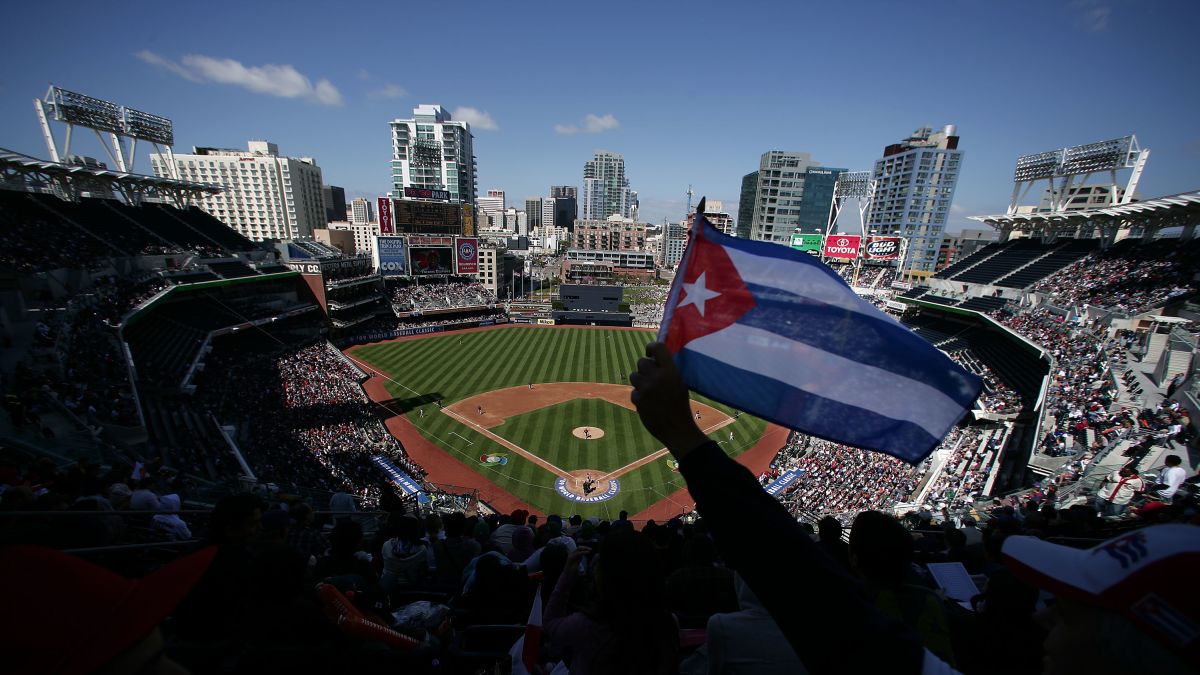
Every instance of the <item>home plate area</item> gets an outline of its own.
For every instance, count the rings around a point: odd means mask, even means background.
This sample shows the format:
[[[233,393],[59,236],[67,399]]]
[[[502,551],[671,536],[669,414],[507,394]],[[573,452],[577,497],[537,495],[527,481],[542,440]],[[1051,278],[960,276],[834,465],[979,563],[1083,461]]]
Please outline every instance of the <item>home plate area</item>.
[[[620,480],[603,478],[605,472],[589,470],[569,472],[567,477],[559,476],[555,482],[555,488],[559,495],[571,501],[590,503],[601,502],[613,498],[620,490]]]

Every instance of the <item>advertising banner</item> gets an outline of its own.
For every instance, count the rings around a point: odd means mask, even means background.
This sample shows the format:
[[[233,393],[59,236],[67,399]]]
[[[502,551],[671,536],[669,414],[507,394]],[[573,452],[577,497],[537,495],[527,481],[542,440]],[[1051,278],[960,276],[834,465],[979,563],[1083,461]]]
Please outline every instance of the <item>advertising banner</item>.
[[[453,238],[448,236],[427,236],[415,235],[409,237],[409,245],[416,247],[444,247],[449,248],[453,246]]]
[[[823,247],[824,236],[820,234],[793,233],[790,246],[794,249],[808,252],[814,255],[819,255]]]
[[[478,273],[478,240],[473,238],[458,238],[456,244],[457,272],[461,275],[474,275]]]
[[[384,197],[377,198],[377,211],[380,230],[381,234],[389,235],[394,233],[390,198]]]
[[[853,259],[858,257],[861,241],[861,235],[853,235],[835,234],[829,236],[826,240],[824,246],[824,256],[832,258]]]
[[[450,195],[448,190],[433,189],[414,187],[404,187],[404,195],[406,198],[427,199],[449,201]]]
[[[411,268],[413,275],[444,275],[453,273],[453,248],[435,248],[410,246]]]
[[[875,236],[869,237],[864,250],[864,258],[868,260],[892,260],[899,257],[901,239],[898,237],[890,237]]]
[[[468,237],[472,237],[476,236],[474,223],[473,206],[464,204],[462,207],[462,234]]]
[[[384,276],[402,276],[407,274],[406,244],[404,238],[392,236],[378,236],[377,241],[377,247],[380,273]]]

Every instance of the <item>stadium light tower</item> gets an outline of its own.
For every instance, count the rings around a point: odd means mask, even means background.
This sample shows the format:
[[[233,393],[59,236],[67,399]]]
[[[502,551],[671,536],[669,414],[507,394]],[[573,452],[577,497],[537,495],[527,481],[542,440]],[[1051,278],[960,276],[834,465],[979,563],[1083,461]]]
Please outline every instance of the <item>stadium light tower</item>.
[[[171,177],[178,179],[178,171],[173,158],[173,125],[170,119],[113,103],[51,85],[43,98],[34,100],[35,108],[52,162],[61,163],[69,157],[74,127],[92,129],[118,171],[132,174],[138,139],[151,143],[160,155],[166,156]],[[66,129],[61,152],[50,125],[51,120],[65,124]],[[125,149],[125,139],[129,139],[129,149]]]
[[[1007,215],[1016,215],[1018,208],[1033,187],[1046,180],[1049,192],[1050,213],[1061,213],[1067,210],[1075,191],[1085,185],[1095,173],[1109,172],[1109,203],[1100,206],[1104,207],[1130,203],[1151,150],[1139,148],[1135,134],[1125,137],[1019,156],[1014,171],[1014,187]],[[1118,200],[1117,172],[1123,169],[1132,169],[1123,193]]]

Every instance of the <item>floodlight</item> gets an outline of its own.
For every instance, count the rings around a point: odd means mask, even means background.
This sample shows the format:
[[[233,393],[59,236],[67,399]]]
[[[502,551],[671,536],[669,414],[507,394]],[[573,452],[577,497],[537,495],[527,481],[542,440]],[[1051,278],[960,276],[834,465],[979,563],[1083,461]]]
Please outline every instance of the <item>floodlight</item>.
[[[51,96],[51,106],[56,120],[89,128],[122,134],[121,107],[116,104],[58,87],[52,87]]]
[[[1107,170],[1114,170],[1131,166],[1129,159],[1133,136],[1126,137],[1076,146],[1065,149],[1063,165],[1060,172],[1065,175],[1075,175]]]
[[[1063,150],[1056,150],[1029,154],[1018,157],[1014,174],[1014,182],[1028,181],[1051,178],[1057,174],[1062,161]]]
[[[834,198],[852,198],[865,199],[871,196],[871,172],[865,171],[857,172],[844,172],[839,175],[835,184],[834,193]]]
[[[130,108],[124,108],[124,127],[125,133],[132,137],[145,140],[162,145],[170,146],[174,145],[173,128],[171,119]]]

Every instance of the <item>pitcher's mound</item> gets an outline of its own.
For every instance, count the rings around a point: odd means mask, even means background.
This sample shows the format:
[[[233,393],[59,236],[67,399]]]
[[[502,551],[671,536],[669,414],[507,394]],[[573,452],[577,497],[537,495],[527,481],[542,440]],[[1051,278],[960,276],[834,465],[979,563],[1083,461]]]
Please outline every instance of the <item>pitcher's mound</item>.
[[[574,437],[585,440],[594,440],[602,437],[606,434],[602,429],[595,427],[584,426],[573,429],[572,433]]]

